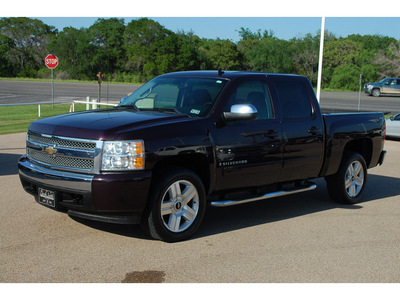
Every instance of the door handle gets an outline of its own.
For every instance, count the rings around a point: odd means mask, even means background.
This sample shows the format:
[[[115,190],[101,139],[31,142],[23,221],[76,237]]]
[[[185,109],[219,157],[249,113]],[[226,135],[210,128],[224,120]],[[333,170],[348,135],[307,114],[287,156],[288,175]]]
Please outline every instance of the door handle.
[[[269,138],[272,139],[276,138],[277,137],[279,133],[277,131],[273,130],[268,130],[264,135],[264,136]]]
[[[310,128],[307,132],[313,135],[316,135],[321,133],[321,130],[318,128],[314,126]]]

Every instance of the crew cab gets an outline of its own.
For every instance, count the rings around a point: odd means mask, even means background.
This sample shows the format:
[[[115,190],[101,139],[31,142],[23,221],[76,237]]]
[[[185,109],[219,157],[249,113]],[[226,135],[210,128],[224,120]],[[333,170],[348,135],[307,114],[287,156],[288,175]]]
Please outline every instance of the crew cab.
[[[378,97],[382,94],[389,94],[400,95],[400,78],[385,78],[381,80],[382,81],[371,83],[366,83],[364,86],[364,92],[369,95],[372,96]]]
[[[330,197],[336,201],[352,204],[361,200],[367,181],[367,169],[382,164],[384,157],[385,120],[383,113],[322,114],[312,86],[307,78],[296,75],[225,71],[178,72],[162,75],[143,85],[114,108],[66,114],[34,121],[29,127],[27,135],[27,153],[19,159],[19,174],[23,188],[42,205],[58,210],[64,210],[71,216],[106,222],[140,224],[153,238],[171,242],[181,241],[193,235],[201,223],[208,205],[222,207],[312,190],[317,188],[312,179],[325,176]]]

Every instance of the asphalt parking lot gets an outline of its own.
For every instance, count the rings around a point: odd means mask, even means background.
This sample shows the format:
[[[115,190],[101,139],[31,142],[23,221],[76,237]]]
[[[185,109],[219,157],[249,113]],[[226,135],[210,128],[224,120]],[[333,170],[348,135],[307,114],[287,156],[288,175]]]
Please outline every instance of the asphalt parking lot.
[[[38,282],[73,283],[77,282],[106,283],[134,282],[199,283],[279,282],[299,283],[312,282],[369,283],[400,283],[400,141],[386,141],[385,148],[388,152],[384,165],[369,170],[368,186],[363,201],[355,206],[340,205],[329,201],[324,180],[317,179],[318,188],[311,192],[226,208],[210,208],[206,213],[205,220],[196,235],[190,240],[173,244],[152,240],[143,234],[139,226],[113,225],[75,219],[37,204],[32,197],[22,190],[17,173],[17,161],[19,156],[25,152],[25,133],[0,136],[0,254],[0,283],[25,283]]]

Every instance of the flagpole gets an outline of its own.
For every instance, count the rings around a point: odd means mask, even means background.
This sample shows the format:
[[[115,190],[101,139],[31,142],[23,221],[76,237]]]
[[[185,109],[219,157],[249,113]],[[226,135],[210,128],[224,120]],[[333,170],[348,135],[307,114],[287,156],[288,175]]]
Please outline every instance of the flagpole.
[[[322,74],[323,54],[324,41],[325,25],[325,17],[322,17],[321,27],[320,46],[319,58],[318,71],[317,93],[317,99],[319,103],[320,101],[321,86]]]

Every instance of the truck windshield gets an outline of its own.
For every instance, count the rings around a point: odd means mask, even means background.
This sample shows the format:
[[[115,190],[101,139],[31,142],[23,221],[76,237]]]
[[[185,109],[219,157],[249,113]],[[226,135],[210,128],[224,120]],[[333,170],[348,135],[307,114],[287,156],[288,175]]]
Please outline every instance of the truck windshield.
[[[158,77],[145,84],[121,102],[120,106],[133,106],[141,110],[156,110],[176,112],[190,115],[203,117],[207,115],[213,106],[227,82],[225,79],[187,77],[186,77]]]
[[[389,79],[385,78],[380,81],[378,83],[384,84],[384,83]]]

